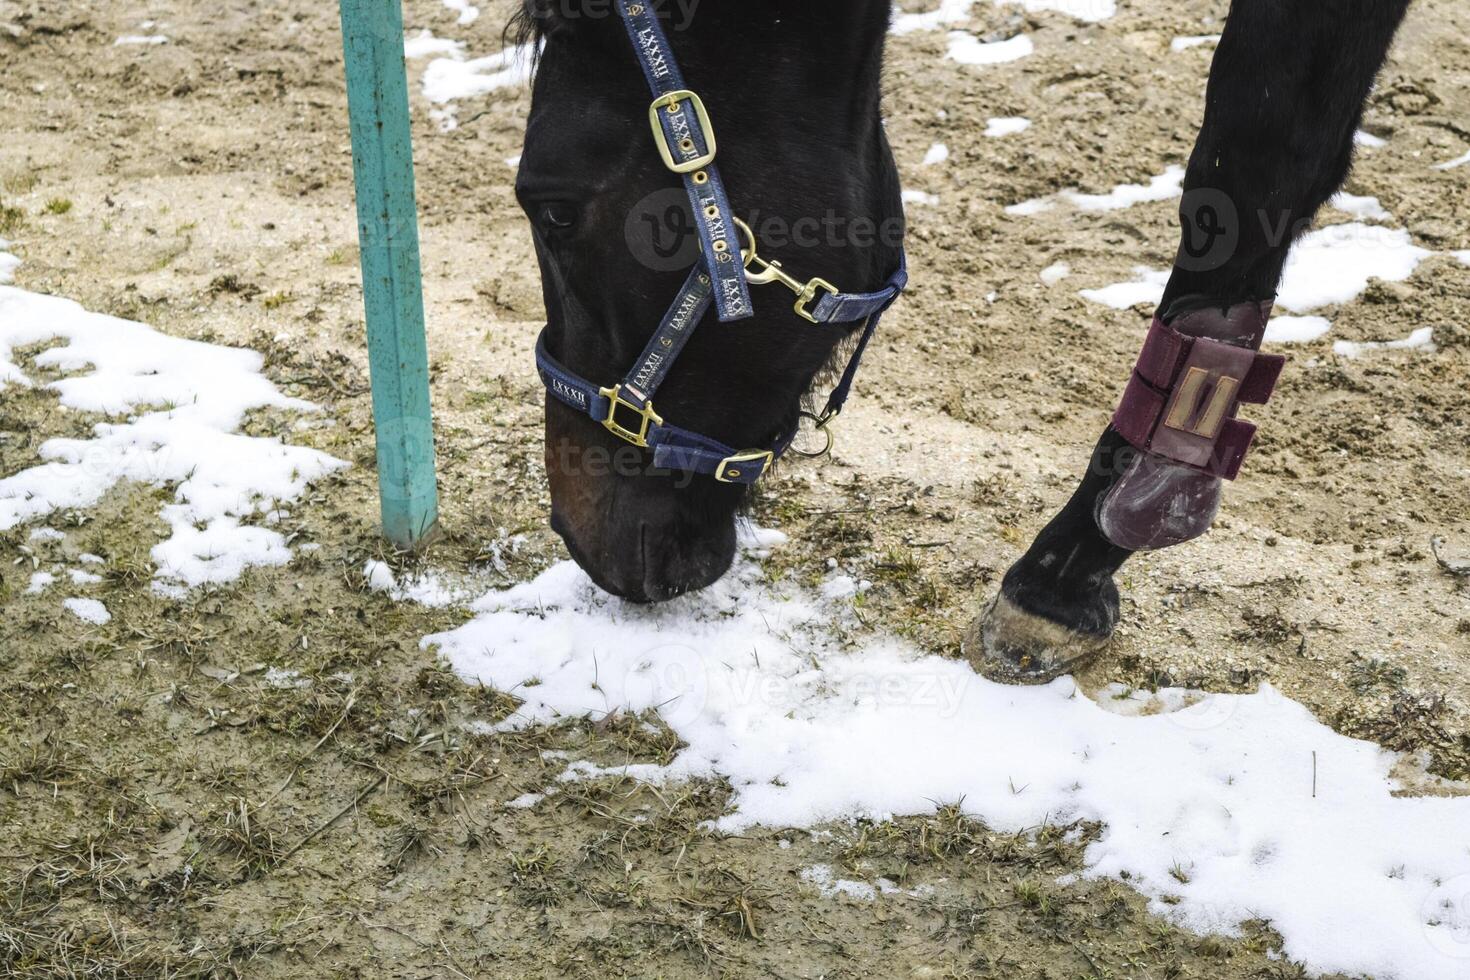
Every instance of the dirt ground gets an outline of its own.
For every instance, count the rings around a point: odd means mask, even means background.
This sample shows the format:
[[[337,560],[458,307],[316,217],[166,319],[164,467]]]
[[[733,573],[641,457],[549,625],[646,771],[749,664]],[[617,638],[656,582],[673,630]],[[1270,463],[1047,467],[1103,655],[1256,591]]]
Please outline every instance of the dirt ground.
[[[383,553],[375,532],[375,484],[336,4],[321,2],[0,0],[0,236],[18,242],[18,284],[189,337],[257,348],[282,389],[322,404],[335,425],[295,433],[286,418],[255,417],[250,431],[287,434],[358,464],[318,484],[286,526],[319,549],[175,605],[147,594],[160,488],[124,487],[93,511],[56,516],[67,542],[28,541],[23,527],[0,540],[0,976],[503,977],[601,976],[1290,978],[1306,974],[1277,955],[1267,923],[1231,940],[1180,933],[1120,883],[1056,884],[1080,864],[1080,841],[1051,826],[1021,837],[994,834],[948,807],[932,818],[725,837],[700,825],[724,810],[728,786],[589,781],[527,809],[505,804],[546,785],[574,758],[666,760],[679,744],[668,729],[626,716],[507,735],[469,734],[463,722],[504,718],[514,698],[465,686],[418,648],[418,637],[463,622],[464,613],[395,603],[365,587],[363,561]],[[756,516],[792,535],[769,572],[819,576],[832,555],[875,582],[864,616],[932,650],[957,655],[958,637],[1008,565],[1065,498],[1125,379],[1149,313],[1091,305],[1076,290],[1128,279],[1133,265],[1168,266],[1175,238],[1172,202],[1100,214],[1005,215],[1002,206],[1072,186],[1096,193],[1183,161],[1192,145],[1211,48],[1170,52],[1172,37],[1218,32],[1223,2],[1126,2],[1101,25],[978,3],[970,28],[982,35],[1030,31],[1038,51],[1016,64],[970,69],[943,60],[943,32],[895,38],[889,57],[887,119],[907,185],[941,197],[912,211],[913,290],[890,318],[827,464],[789,466],[760,493]],[[1263,423],[1259,444],[1209,540],[1133,561],[1123,571],[1124,623],[1114,647],[1081,681],[1246,691],[1267,680],[1340,731],[1422,754],[1439,775],[1470,778],[1470,581],[1440,570],[1428,542],[1470,552],[1470,268],[1446,254],[1336,310],[1329,338],[1298,346],[1274,403],[1249,414]],[[410,68],[446,532],[427,560],[493,587],[522,579],[564,556],[548,528],[532,344],[541,313],[535,262],[511,186],[528,96],[520,87],[461,104],[459,129],[442,132],[418,93],[419,61]],[[1459,0],[1418,0],[1372,99],[1365,128],[1389,142],[1361,156],[1348,190],[1375,195],[1426,249],[1470,249],[1470,168],[1431,169],[1470,148],[1470,13]],[[105,557],[110,625],[90,627],[24,590],[29,573],[66,552]],[[54,410],[47,394],[9,388],[0,397],[0,476],[36,463],[40,442],[90,423]],[[509,3],[498,0],[466,27],[437,0],[408,0],[408,26],[467,41],[471,57],[496,52]],[[838,877],[899,886],[876,902],[826,896],[800,872],[817,863]],[[1394,339],[1433,325],[1437,350],[1336,356],[1330,341]],[[1033,128],[1002,140],[980,136],[988,116],[1027,116]],[[172,40],[159,46],[114,46],[148,20]],[[919,167],[927,147],[942,139],[953,153],[945,166]],[[268,667],[300,671],[309,686],[272,686]],[[1037,272],[1061,260],[1076,271],[1048,287]],[[507,534],[527,543],[498,565]]]

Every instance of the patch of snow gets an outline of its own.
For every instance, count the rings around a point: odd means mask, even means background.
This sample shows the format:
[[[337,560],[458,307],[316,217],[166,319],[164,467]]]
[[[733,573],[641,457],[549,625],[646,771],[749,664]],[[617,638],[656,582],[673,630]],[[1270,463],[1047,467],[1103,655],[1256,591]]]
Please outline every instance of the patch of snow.
[[[1328,305],[1347,303],[1363,293],[1372,278],[1398,282],[1407,279],[1422,261],[1435,253],[1413,244],[1406,230],[1354,222],[1314,230],[1303,236],[1292,248],[1275,305],[1293,313],[1304,313]],[[1141,303],[1158,303],[1167,282],[1169,272],[1135,267],[1135,280],[1080,292],[1083,297],[1122,310]]]
[[[1470,162],[1470,150],[1466,153],[1452,160],[1439,164],[1434,165],[1433,169],[1442,171],[1457,168]]]
[[[169,37],[162,35],[154,34],[152,35],[126,35],[118,37],[114,42],[114,46],[130,46],[134,45],[145,46],[154,46],[169,43]]]
[[[1365,148],[1377,148],[1386,145],[1386,140],[1364,130],[1360,129],[1354,133],[1354,141],[1355,145]]]
[[[509,47],[493,55],[467,61],[451,58],[437,58],[429,63],[423,76],[423,91],[426,98],[437,105],[483,95],[503,88],[525,84],[532,78],[534,44],[526,44]]]
[[[872,584],[869,580],[858,580],[848,575],[840,574],[823,581],[820,591],[823,597],[830,600],[848,599],[871,590]]]
[[[454,587],[446,583],[437,572],[427,571],[399,580],[391,568],[384,562],[370,559],[364,566],[363,573],[371,589],[387,594],[396,601],[409,601],[432,608],[445,608],[456,605],[464,605],[474,598],[477,591],[463,587]]]
[[[506,158],[505,162],[511,169],[518,169],[522,160],[522,155],[518,154],[514,156]]]
[[[801,879],[815,886],[824,898],[832,898],[844,896],[863,901],[872,901],[877,897],[878,891],[874,884],[837,877],[830,865],[816,864],[802,870],[800,874]]]
[[[462,26],[471,24],[477,20],[480,14],[479,8],[473,5],[467,0],[442,0],[445,7],[458,14],[457,23]]]
[[[892,21],[890,32],[896,35],[904,35],[921,31],[936,30],[965,22],[970,19],[975,0],[942,0],[934,10],[916,13],[908,13],[898,10]]]
[[[437,37],[428,29],[423,29],[415,36],[405,36],[405,57],[410,60],[433,56],[445,56],[455,60],[462,60],[466,46],[463,42]]]
[[[442,132],[451,132],[458,128],[459,123],[457,115],[457,107],[452,103],[443,107],[430,109],[428,114],[431,120],[438,124]]]
[[[920,898],[930,896],[934,891],[934,886],[927,884],[922,884],[912,889],[904,889],[888,878],[878,877],[874,883],[881,894],[888,895],[901,895]]]
[[[1030,127],[1031,123],[1029,119],[1022,117],[992,117],[987,120],[987,126],[982,135],[991,138],[999,138],[1020,133]]]
[[[1064,261],[1059,261],[1048,266],[1040,271],[1039,278],[1042,283],[1048,286],[1054,285],[1069,276],[1072,270],[1069,264]]]
[[[950,157],[950,152],[946,144],[939,142],[932,145],[927,152],[922,162],[922,166],[929,166],[939,164],[944,162]]]
[[[1301,316],[1283,315],[1272,318],[1267,325],[1264,337],[1265,343],[1299,343],[1312,341],[1320,338],[1329,332],[1331,324],[1326,318],[1318,316]]]
[[[73,597],[64,600],[63,606],[74,615],[85,622],[95,625],[106,625],[111,619],[111,615],[102,602],[95,599]]]
[[[0,286],[0,391],[9,383],[29,387],[33,382],[9,359],[12,349],[52,341],[64,342],[37,355],[36,365],[68,373],[47,385],[65,409],[102,414],[90,438],[52,438],[40,446],[43,463],[0,480],[0,531],[58,511],[92,507],[113,487],[124,481],[174,489],[173,499],[159,511],[172,534],[151,550],[159,578],[167,584],[189,587],[233,580],[250,566],[286,564],[292,555],[282,534],[254,523],[300,495],[313,480],[349,465],[318,451],[239,433],[247,413],[260,407],[313,412],[312,404],[284,396],[260,373],[262,359],[259,353],[171,337],[135,322],[90,312],[70,300]]]
[[[1209,35],[1181,36],[1173,38],[1170,45],[1173,52],[1180,52],[1192,48],[1205,45],[1216,45],[1222,37],[1218,33]]]
[[[964,31],[952,31],[948,37],[948,57],[961,64],[974,66],[998,64],[1012,62],[1031,55],[1034,51],[1034,45],[1029,36],[1022,34],[1001,41],[985,42]]]
[[[1391,217],[1375,196],[1360,196],[1351,194],[1345,191],[1340,191],[1328,202],[1331,207],[1344,213],[1371,220],[1387,220]]]
[[[1368,351],[1390,349],[1417,349],[1433,353],[1436,349],[1433,340],[1433,327],[1425,327],[1414,330],[1408,337],[1399,340],[1379,342],[1336,341],[1333,346],[1333,353],[1350,358],[1355,358]]]
[[[1448,253],[1463,265],[1470,266],[1470,250],[1462,250]]]
[[[38,594],[42,592],[56,581],[56,576],[49,572],[36,571],[30,577],[29,582],[26,590],[26,594]]]
[[[918,190],[906,190],[901,191],[901,199],[904,204],[915,204],[931,206],[939,204],[940,199],[938,195]]]
[[[614,712],[657,711],[685,745],[669,765],[635,764],[605,769],[580,761],[569,764],[563,782],[611,772],[650,781],[724,777],[733,788],[732,808],[714,827],[732,833],[754,825],[799,828],[840,820],[934,813],[939,801],[954,802],[1001,834],[1043,825],[1095,820],[1104,829],[1085,851],[1083,877],[1125,880],[1152,900],[1151,911],[1198,933],[1237,934],[1246,919],[1264,918],[1283,936],[1283,952],[1318,973],[1462,980],[1470,936],[1470,797],[1397,797],[1391,772],[1399,757],[1373,744],[1339,735],[1266,684],[1249,696],[1179,690],[1088,698],[1067,678],[1039,687],[1010,687],[986,681],[962,660],[925,654],[902,639],[862,632],[850,600],[828,600],[742,556],[725,578],[707,590],[653,608],[609,598],[570,562],[477,602],[473,621],[425,640],[467,681],[517,693],[525,702],[504,730]],[[866,899],[868,889],[814,869],[805,880]],[[1170,873],[1181,866],[1191,871],[1183,883]]]
[[[262,682],[268,687],[280,689],[302,689],[312,686],[312,681],[308,678],[303,678],[298,670],[276,667],[269,667],[262,677]]]
[[[1087,299],[1120,310],[1142,304],[1155,305],[1161,300],[1170,276],[1170,270],[1157,270],[1137,265],[1133,270],[1135,278],[1128,282],[1118,283],[1095,289],[1084,289],[1078,294]]]
[[[1117,185],[1105,194],[1091,195],[1069,190],[1061,192],[1060,197],[1080,209],[1087,211],[1104,211],[1124,209],[1142,203],[1167,200],[1181,196],[1181,187],[1185,172],[1183,166],[1169,165],[1162,174],[1150,178],[1147,185],[1126,183]]]
[[[63,532],[49,527],[41,527],[32,530],[28,537],[28,541],[64,541],[66,536]]]
[[[14,255],[4,251],[0,250],[0,284],[7,284],[13,282],[14,271],[21,264],[21,260]],[[8,244],[0,240],[0,249],[5,248]]]
[[[86,571],[81,569],[71,569],[68,573],[71,582],[75,585],[82,585],[97,584],[103,580],[101,576]]]
[[[1406,230],[1354,222],[1317,229],[1306,234],[1292,248],[1277,299],[1277,306],[1295,313],[1304,313],[1323,306],[1350,302],[1363,292],[1373,278],[1396,282],[1408,279],[1421,261],[1434,253],[1412,243]]]
[[[1182,195],[1182,181],[1186,173],[1182,166],[1176,164],[1167,166],[1163,173],[1150,177],[1147,184],[1122,183],[1102,194],[1085,194],[1073,189],[1066,189],[1052,196],[1027,200],[1005,207],[1006,213],[1019,216],[1032,215],[1052,210],[1059,200],[1085,211],[1108,211],[1125,209],[1139,204],[1173,199]]]
[[[83,553],[77,557],[83,564],[96,565],[100,565],[105,564],[105,560],[99,556],[89,553]]]
[[[1052,210],[1056,206],[1056,202],[1050,198],[1037,198],[1023,201],[1016,204],[1005,206],[1004,211],[1008,214],[1018,216],[1028,216]]]
[[[522,795],[503,804],[508,808],[515,809],[530,809],[535,807],[547,797],[545,793],[530,792]]]
[[[511,535],[503,528],[498,531],[496,539],[488,543],[488,556],[490,566],[497,572],[504,575],[508,573],[509,569],[508,558],[513,557],[519,553],[526,543],[527,539],[524,534]]]

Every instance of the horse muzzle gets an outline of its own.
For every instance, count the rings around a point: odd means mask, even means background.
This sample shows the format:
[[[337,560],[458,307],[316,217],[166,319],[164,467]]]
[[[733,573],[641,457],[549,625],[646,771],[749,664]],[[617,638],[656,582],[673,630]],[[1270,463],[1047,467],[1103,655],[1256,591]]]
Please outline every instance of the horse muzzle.
[[[638,603],[663,602],[713,584],[729,570],[736,550],[735,519],[742,495],[739,488],[689,474],[657,474],[633,467],[566,466],[567,461],[599,455],[594,449],[579,452],[553,451],[558,442],[548,439],[547,461],[552,500],[551,527],[563,540],[572,558],[600,588],[614,595]]]

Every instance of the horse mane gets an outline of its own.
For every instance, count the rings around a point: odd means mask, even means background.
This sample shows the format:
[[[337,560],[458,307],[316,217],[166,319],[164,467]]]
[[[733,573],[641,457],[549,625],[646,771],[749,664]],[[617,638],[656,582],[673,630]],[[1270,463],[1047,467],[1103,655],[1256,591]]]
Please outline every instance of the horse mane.
[[[542,41],[547,33],[549,19],[553,12],[554,7],[550,0],[522,0],[515,13],[511,16],[502,32],[502,41],[507,45],[524,45],[529,43]]]

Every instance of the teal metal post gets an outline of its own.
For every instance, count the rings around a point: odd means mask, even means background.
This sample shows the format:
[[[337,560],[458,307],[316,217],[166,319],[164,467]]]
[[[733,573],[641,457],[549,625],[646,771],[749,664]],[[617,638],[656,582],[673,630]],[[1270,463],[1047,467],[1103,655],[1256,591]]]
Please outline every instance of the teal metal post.
[[[383,531],[389,540],[403,547],[418,547],[437,532],[438,508],[408,98],[401,0],[340,0],[370,365]]]

